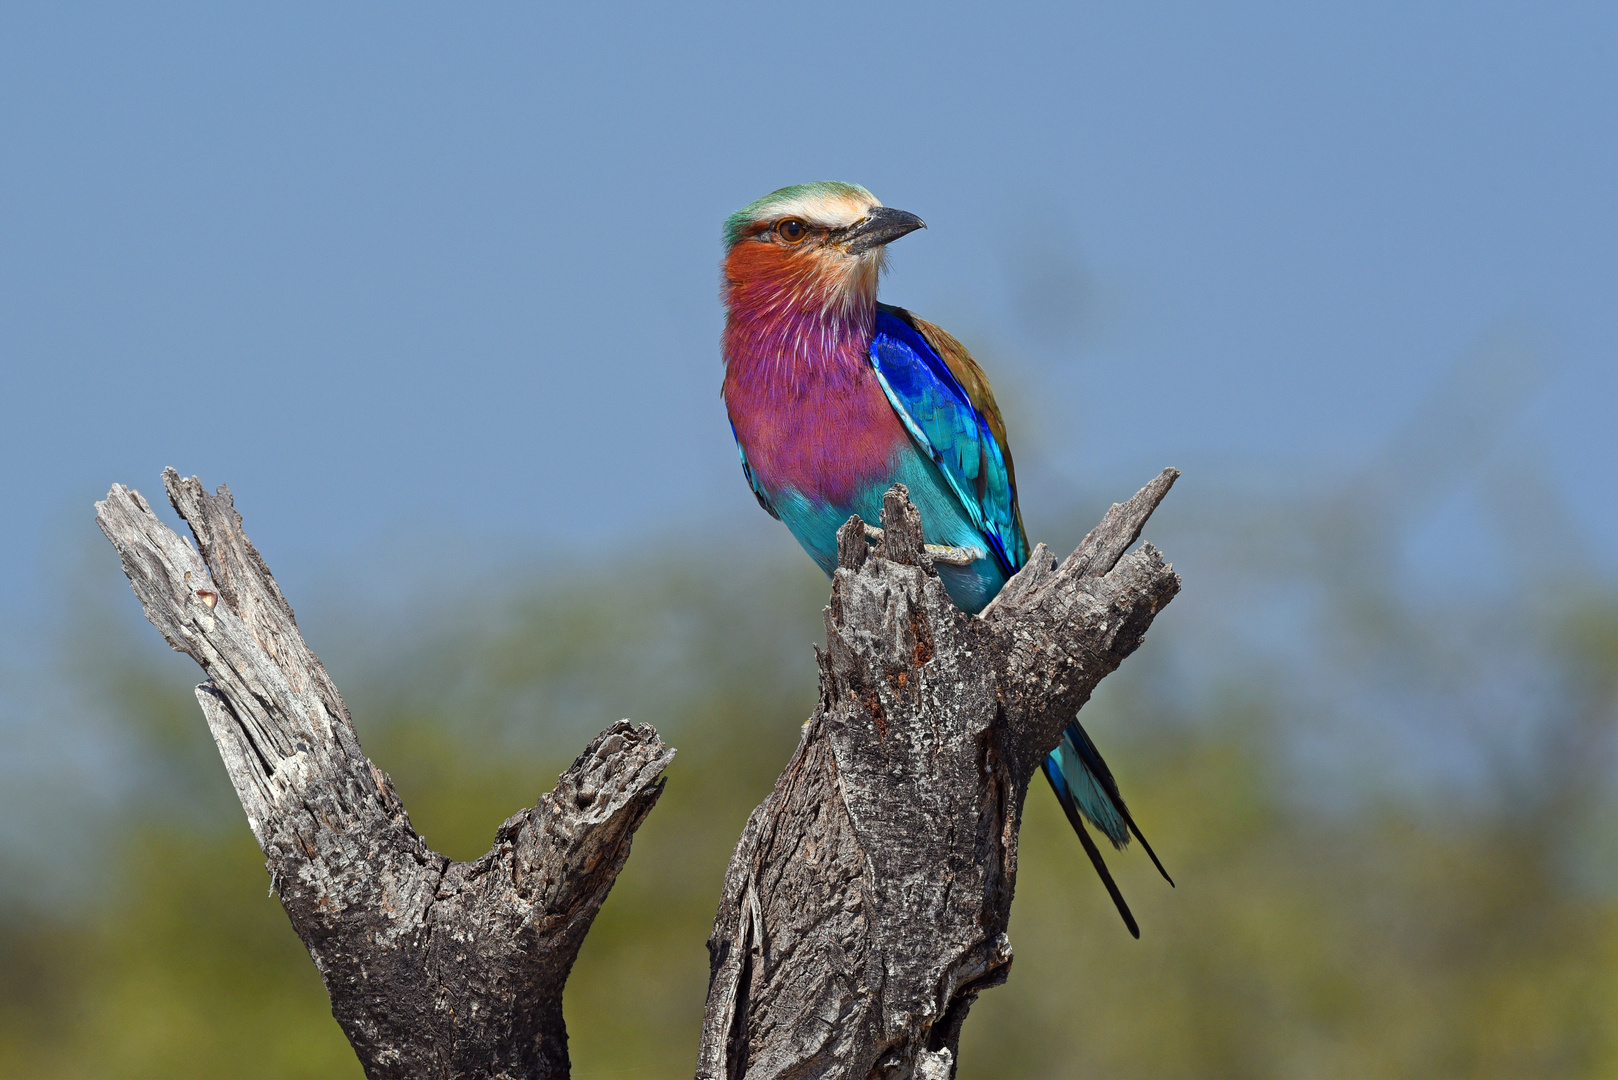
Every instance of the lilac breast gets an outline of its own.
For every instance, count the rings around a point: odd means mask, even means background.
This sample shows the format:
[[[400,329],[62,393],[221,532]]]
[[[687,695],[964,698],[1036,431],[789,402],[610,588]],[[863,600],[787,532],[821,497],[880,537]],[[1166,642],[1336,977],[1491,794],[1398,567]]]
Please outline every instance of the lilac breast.
[[[908,435],[885,396],[866,355],[872,331],[857,319],[775,319],[760,332],[734,316],[726,332],[726,372],[723,393],[737,438],[758,481],[770,493],[790,488],[812,500],[832,506],[849,506],[860,492],[889,478],[896,450],[908,444]]]

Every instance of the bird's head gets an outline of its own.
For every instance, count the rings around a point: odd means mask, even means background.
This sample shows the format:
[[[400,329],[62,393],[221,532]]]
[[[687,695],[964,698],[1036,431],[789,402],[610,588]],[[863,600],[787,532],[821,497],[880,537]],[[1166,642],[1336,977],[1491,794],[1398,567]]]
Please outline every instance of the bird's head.
[[[733,311],[740,305],[770,310],[801,303],[839,310],[856,304],[873,305],[887,244],[926,225],[917,215],[883,206],[869,191],[858,185],[839,182],[817,182],[786,187],[766,195],[731,215],[724,224],[726,297]]]

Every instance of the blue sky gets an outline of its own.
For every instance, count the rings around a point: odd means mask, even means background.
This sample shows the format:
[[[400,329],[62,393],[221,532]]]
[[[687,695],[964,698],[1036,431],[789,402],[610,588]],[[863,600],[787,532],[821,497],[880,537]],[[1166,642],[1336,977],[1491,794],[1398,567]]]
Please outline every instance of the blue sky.
[[[116,480],[157,495],[163,465],[232,485],[253,534],[293,598],[380,548],[430,534],[503,546],[555,567],[712,520],[763,546],[792,547],[758,512],[740,476],[718,395],[718,225],[727,212],[777,186],[812,179],[854,179],[930,224],[897,246],[883,295],[943,324],[980,350],[1009,414],[1032,530],[1079,497],[1120,496],[1166,463],[1195,483],[1309,467],[1348,473],[1373,457],[1472,351],[1509,338],[1534,357],[1502,445],[1551,477],[1606,567],[1618,565],[1618,148],[1618,7],[1474,4],[909,6],[25,5],[0,8],[0,506],[0,637],[25,642],[52,619],[62,571],[96,543],[89,507]]]

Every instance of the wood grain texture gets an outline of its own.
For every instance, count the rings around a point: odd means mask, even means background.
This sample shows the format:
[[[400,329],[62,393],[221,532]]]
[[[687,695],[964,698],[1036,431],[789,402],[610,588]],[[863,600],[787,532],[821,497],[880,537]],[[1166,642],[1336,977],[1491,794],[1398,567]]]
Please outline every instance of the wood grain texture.
[[[730,863],[709,947],[712,971],[696,1074],[700,1080],[830,1077],[940,1080],[954,1075],[961,1025],[978,992],[1005,980],[1012,956],[1006,932],[1016,873],[1017,835],[1028,780],[1098,683],[1138,646],[1157,612],[1179,592],[1179,578],[1150,544],[1125,554],[1179,473],[1167,469],[1132,499],[1116,506],[1060,565],[1042,544],[982,616],[967,616],[951,603],[924,550],[919,517],[901,485],[887,493],[878,547],[868,551],[866,526],[855,517],[839,532],[839,560],[826,613],[827,648],[820,656],[820,700],[797,749],[768,799],[751,814]]]
[[[949,601],[922,540],[921,521],[902,486],[888,492],[875,548],[857,517],[842,528],[820,662],[820,701],[772,795],[751,814],[727,871],[710,945],[711,979],[698,1058],[698,1078],[953,1077],[961,1027],[977,992],[1004,981],[1012,959],[1006,929],[1015,882],[1019,819],[1030,776],[1098,683],[1138,646],[1156,614],[1179,590],[1179,578],[1149,543],[1125,555],[1178,474],[1168,469],[1101,522],[1062,563],[1042,545],[981,616],[966,616]],[[501,825],[489,854],[465,864],[435,854],[415,832],[388,778],[363,755],[343,699],[299,633],[290,607],[244,532],[227,488],[212,494],[168,469],[163,477],[173,506],[193,529],[195,550],[162,524],[139,494],[117,485],[96,511],[152,624],[209,674],[197,696],[286,911],[326,982],[334,1012],[371,1077],[566,1077],[569,1067],[560,996],[579,945],[629,853],[631,837],[662,791],[661,773],[674,755],[650,728],[617,723],[595,739],[546,797]]]
[[[199,481],[165,470],[164,483],[174,508],[192,527],[195,549],[160,522],[140,494],[118,484],[96,508],[98,523],[115,547],[146,614],[172,647],[193,657],[209,677],[196,694],[254,835],[266,857],[272,885],[324,980],[337,1018],[370,1077],[567,1077],[570,1068],[561,1005],[563,987],[583,938],[630,852],[631,838],[663,790],[660,775],[674,755],[651,727],[618,722],[595,738],[547,795],[500,826],[490,852],[464,864],[434,853],[413,829],[388,777],[364,756],[343,698],[298,631],[291,607],[245,533],[227,488],[208,495]]]

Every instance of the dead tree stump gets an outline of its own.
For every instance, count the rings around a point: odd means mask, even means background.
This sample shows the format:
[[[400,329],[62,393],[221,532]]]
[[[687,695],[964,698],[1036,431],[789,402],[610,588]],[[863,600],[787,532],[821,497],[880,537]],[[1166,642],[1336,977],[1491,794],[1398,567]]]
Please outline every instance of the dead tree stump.
[[[97,507],[97,522],[116,548],[147,617],[173,647],[195,659],[209,677],[197,690],[198,700],[287,914],[324,980],[337,1019],[371,1078],[566,1078],[570,1072],[561,993],[579,947],[630,852],[631,838],[662,792],[660,774],[674,756],[651,727],[617,723],[593,740],[550,793],[500,826],[491,851],[472,863],[455,862],[433,851],[413,829],[388,777],[364,756],[342,697],[298,631],[290,606],[245,533],[227,488],[209,496],[196,478],[183,480],[170,468],[163,475],[171,503],[196,536],[195,550],[161,522],[139,494],[118,484]]]
[[[1004,982],[1012,955],[1006,932],[1014,887],[1020,814],[1030,777],[1097,684],[1139,645],[1154,616],[1179,591],[1179,578],[1150,544],[1124,555],[1179,473],[1168,469],[1126,504],[1117,505],[1060,566],[1042,544],[982,616],[967,616],[951,603],[924,550],[919,516],[900,486],[885,497],[880,545],[868,554],[863,522],[852,518],[839,533],[839,560],[826,613],[827,648],[820,656],[820,700],[799,745],[768,799],[753,812],[732,857],[710,943],[711,973],[697,1072],[699,1080],[819,1077],[943,1080],[954,1075],[961,1025],[979,990]]]

